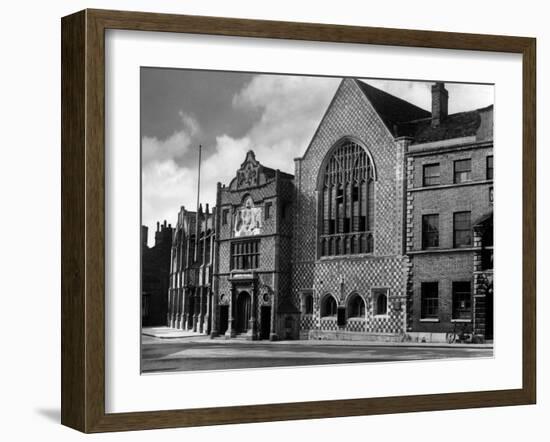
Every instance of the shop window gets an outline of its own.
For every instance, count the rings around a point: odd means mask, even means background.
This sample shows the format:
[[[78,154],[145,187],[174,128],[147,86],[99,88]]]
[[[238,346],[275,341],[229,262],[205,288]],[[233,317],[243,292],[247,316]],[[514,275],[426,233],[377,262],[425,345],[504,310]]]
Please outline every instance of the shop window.
[[[439,315],[439,305],[438,282],[423,282],[421,285],[421,319],[437,319]]]
[[[472,309],[471,300],[471,285],[470,281],[456,281],[452,283],[452,319],[463,320],[471,320]]]

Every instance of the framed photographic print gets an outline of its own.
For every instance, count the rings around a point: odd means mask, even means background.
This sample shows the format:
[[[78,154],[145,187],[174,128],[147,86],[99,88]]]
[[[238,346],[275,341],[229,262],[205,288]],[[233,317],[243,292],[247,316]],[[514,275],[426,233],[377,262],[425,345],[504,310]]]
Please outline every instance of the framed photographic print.
[[[62,423],[85,432],[113,431],[527,404],[536,402],[535,305],[535,40],[530,38],[95,10],[85,10],[62,19]]]

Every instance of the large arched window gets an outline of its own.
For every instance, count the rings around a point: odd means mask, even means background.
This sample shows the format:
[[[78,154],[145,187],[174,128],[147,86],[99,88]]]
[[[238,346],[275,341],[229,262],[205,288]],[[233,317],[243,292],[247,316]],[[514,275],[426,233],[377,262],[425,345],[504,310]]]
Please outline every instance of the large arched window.
[[[365,303],[363,299],[359,294],[355,293],[355,294],[351,295],[348,302],[347,309],[347,314],[348,318],[365,318]]]
[[[330,157],[325,163],[320,189],[319,201],[320,205],[320,227],[319,231],[320,241],[320,255],[325,256],[369,253],[373,252],[373,237],[372,233],[374,208],[374,179],[373,166],[365,150],[358,143],[347,141],[331,151]]]
[[[337,304],[335,298],[331,295],[326,295],[323,299],[321,306],[321,316],[324,317],[336,316],[337,314]]]

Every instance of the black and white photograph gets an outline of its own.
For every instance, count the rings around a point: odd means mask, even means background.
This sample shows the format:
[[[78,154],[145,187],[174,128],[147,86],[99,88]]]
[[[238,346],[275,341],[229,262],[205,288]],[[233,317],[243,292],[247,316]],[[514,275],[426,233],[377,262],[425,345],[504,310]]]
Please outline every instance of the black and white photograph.
[[[22,0],[3,3],[2,49],[2,220],[2,417],[0,441],[109,442],[185,442],[189,440],[235,442],[328,442],[367,439],[407,442],[491,442],[544,441],[550,425],[550,319],[550,229],[550,124],[550,28],[544,2],[467,1],[446,5],[440,1],[334,2],[224,0],[56,0],[49,2]]]
[[[448,82],[443,79],[380,79],[142,67],[140,71],[141,219],[141,373],[158,373],[287,367],[493,357],[493,311],[493,192],[494,165],[493,140],[494,84]]]

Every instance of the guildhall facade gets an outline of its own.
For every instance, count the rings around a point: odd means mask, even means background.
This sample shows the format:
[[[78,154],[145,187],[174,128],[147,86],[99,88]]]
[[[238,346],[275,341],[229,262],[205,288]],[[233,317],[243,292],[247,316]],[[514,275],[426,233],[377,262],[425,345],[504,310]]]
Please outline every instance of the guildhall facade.
[[[295,159],[294,176],[265,166],[249,151],[231,183],[217,186],[216,208],[191,212],[181,209],[173,236],[167,325],[227,338],[266,339],[350,339],[383,341],[414,340],[430,342],[442,341],[458,325],[469,327],[479,339],[492,339],[493,173],[493,107],[448,115],[448,92],[442,82],[431,86],[432,104],[431,113],[359,80],[347,78],[342,81],[303,155]]]

